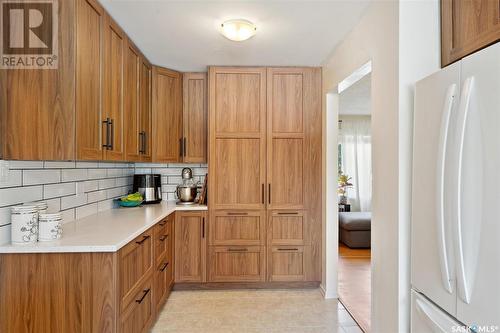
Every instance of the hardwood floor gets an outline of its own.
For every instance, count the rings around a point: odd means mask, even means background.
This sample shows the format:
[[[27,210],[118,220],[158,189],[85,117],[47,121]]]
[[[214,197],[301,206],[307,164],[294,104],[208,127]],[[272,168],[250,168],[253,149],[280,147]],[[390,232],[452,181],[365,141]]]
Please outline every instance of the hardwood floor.
[[[371,253],[370,249],[351,249],[339,242],[339,270],[338,277],[339,283],[338,287],[339,297],[341,301],[357,322],[364,332],[370,332],[371,293]]]

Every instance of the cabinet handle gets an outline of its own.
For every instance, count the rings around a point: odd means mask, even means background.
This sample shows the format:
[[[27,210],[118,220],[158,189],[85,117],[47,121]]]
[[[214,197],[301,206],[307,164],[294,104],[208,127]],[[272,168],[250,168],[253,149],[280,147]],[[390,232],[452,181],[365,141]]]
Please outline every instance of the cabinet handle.
[[[263,184],[262,183],[261,190],[262,204],[265,204],[265,185]]]
[[[158,223],[159,226],[163,226],[168,222],[165,220],[162,221]]]
[[[136,302],[140,304],[141,302],[142,304],[142,302],[146,296],[150,291],[150,288],[149,288],[145,290],[143,290],[143,294],[141,298],[139,300],[135,300]]]
[[[143,236],[143,239],[139,241],[136,241],[136,245],[137,244],[141,245],[142,244],[149,238],[151,237],[148,235],[147,236]]]
[[[249,250],[246,248],[229,248],[228,251],[231,252],[246,252]]]
[[[166,269],[169,264],[167,261],[162,267],[161,269],[160,267],[160,271],[162,272]]]
[[[158,239],[161,241],[163,241],[168,238],[168,233],[167,235],[163,235]]]
[[[143,144],[144,142],[143,149],[143,153],[146,154],[147,152],[147,135],[146,131],[143,131]]]
[[[205,217],[203,217],[202,220],[202,238],[205,238]]]
[[[140,141],[139,144],[139,153],[141,154],[145,154],[145,132],[143,131],[142,130],[139,134]]]
[[[268,186],[268,202],[270,206],[271,203],[271,183],[269,183]]]
[[[180,153],[181,158],[183,155],[183,150],[184,152],[183,147],[183,139],[181,138],[179,139]]]
[[[297,215],[300,213],[296,212],[279,212],[276,214],[281,215]]]
[[[183,154],[184,158],[186,156],[187,144],[187,140],[184,136],[183,141]]]
[[[278,248],[278,251],[298,251],[298,248]]]
[[[142,144],[143,146],[142,139],[142,132],[143,131],[139,132],[139,154],[142,154]]]
[[[111,119],[109,120],[110,132],[110,140],[109,149],[112,150],[113,150],[114,146],[114,124],[113,119]]]
[[[101,122],[106,125],[105,143],[105,144],[102,145],[102,147],[108,150],[110,146],[109,144],[109,140],[110,128],[109,129],[110,118],[105,118],[107,119]]]
[[[234,216],[243,216],[248,215],[248,212],[228,212],[227,215]]]

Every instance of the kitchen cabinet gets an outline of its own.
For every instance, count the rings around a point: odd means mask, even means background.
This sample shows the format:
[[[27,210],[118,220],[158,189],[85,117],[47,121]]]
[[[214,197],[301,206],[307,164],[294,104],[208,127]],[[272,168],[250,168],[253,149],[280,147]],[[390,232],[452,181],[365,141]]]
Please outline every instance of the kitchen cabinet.
[[[140,52],[131,41],[127,40],[125,55],[124,78],[124,117],[126,126],[124,127],[125,147],[125,160],[137,162],[141,160],[142,144],[142,137],[140,124],[139,101],[139,76]]]
[[[152,77],[152,66],[144,57],[140,57],[139,62],[139,126],[140,130],[139,134],[139,138],[141,161],[146,162],[152,162],[153,142],[152,111],[152,97],[151,93]]]
[[[441,0],[441,57],[443,67],[452,63],[464,57],[495,42],[500,40],[500,0]]]
[[[183,73],[183,122],[182,161],[186,163],[207,163],[207,158],[208,115],[207,106],[207,73]]]
[[[321,68],[286,67],[280,68],[210,67],[209,72],[209,145],[210,155],[209,168],[212,172],[210,176],[209,197],[210,216],[209,281],[214,282],[263,281],[278,282],[303,281],[320,282],[321,262],[321,138]],[[254,267],[251,271],[240,272],[232,266],[237,263],[246,267]]]
[[[153,69],[153,110],[153,160],[156,162],[180,162],[183,154],[183,150],[181,150],[182,142],[182,74],[172,70],[155,66]]]
[[[49,70],[31,69],[0,69],[0,158],[8,160],[66,160],[75,159],[75,50],[75,36],[76,28],[74,20],[77,3],[73,1],[60,1],[58,6],[59,10],[58,21],[59,26],[58,47],[58,68]]]
[[[171,214],[166,218],[154,227],[154,260],[155,264],[154,281],[155,290],[154,297],[155,308],[157,309],[157,315],[159,312],[166,301],[173,286],[174,281],[173,276],[174,267],[173,254],[174,249],[173,246],[173,233],[175,214]]]
[[[176,211],[175,228],[175,282],[195,282],[200,283],[206,281],[206,260],[207,256],[206,247],[206,212],[186,211]]]

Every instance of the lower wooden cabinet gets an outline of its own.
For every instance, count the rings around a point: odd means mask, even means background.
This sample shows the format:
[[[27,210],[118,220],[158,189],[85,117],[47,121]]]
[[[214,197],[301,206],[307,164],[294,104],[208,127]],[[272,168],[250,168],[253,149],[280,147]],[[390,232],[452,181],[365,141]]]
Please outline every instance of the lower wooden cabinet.
[[[207,234],[206,211],[176,211],[175,228],[175,282],[191,282],[198,283],[206,281],[206,236]]]
[[[154,311],[155,307],[153,300],[153,294],[154,292],[151,278],[144,282],[134,295],[134,300],[125,309],[121,314],[120,327],[120,332],[125,333],[135,333],[146,332],[151,325],[155,315]]]
[[[240,210],[236,211],[226,210],[216,210],[211,213],[209,221],[210,245],[241,245],[256,246],[265,245],[266,236],[265,212],[262,210]]]
[[[209,249],[209,282],[264,282],[266,277],[265,274],[265,247],[257,246],[211,246]]]
[[[156,225],[155,234],[155,260],[155,270],[153,274],[154,282],[154,301],[157,314],[160,312],[163,305],[167,299],[173,286],[174,281],[173,274],[174,269],[173,250],[173,232],[175,216],[176,215],[172,214],[161,222]],[[158,247],[161,251],[157,251]]]
[[[273,246],[268,251],[268,278],[270,282],[279,281],[304,281],[305,263],[304,246]]]

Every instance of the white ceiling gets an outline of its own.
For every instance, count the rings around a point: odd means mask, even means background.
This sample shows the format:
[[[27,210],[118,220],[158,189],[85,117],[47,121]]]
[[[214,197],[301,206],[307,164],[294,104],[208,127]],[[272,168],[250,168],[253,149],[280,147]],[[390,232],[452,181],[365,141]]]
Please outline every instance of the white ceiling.
[[[319,66],[333,50],[337,43],[355,26],[370,0],[286,1],[281,0],[253,1],[204,1],[100,0],[103,5],[152,63],[158,65],[182,71],[204,71],[207,65],[236,65],[240,66],[259,65],[288,66],[298,65],[307,66]],[[218,31],[219,23],[232,18],[245,18],[257,24],[257,35],[244,42],[235,42],[227,40]]]
[[[339,115],[371,115],[371,74],[367,74],[362,78],[358,81],[353,84],[341,93],[339,97]]]

